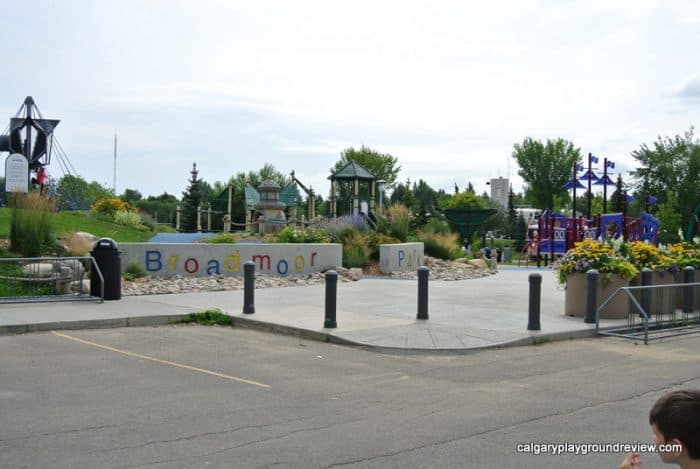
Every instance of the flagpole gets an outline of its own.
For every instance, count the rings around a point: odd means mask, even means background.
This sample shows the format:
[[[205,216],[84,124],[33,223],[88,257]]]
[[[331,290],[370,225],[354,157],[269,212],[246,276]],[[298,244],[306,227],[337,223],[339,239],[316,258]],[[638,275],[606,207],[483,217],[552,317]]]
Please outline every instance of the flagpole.
[[[607,192],[607,173],[608,161],[606,157],[604,159],[604,168],[603,183],[604,181],[603,188],[603,213],[607,213],[607,206],[606,202]]]
[[[592,160],[592,153],[589,152],[588,157],[588,183],[587,206],[587,215],[588,219],[591,219],[591,182]]]
[[[573,177],[572,179],[574,183],[573,184],[573,195],[572,214],[572,218],[576,218],[576,181],[577,183],[576,170],[577,163],[578,162],[574,161],[573,166]]]
[[[116,130],[115,128],[114,141],[114,156],[113,177],[113,189],[115,197],[117,195],[116,188],[116,179],[117,157],[117,135]]]

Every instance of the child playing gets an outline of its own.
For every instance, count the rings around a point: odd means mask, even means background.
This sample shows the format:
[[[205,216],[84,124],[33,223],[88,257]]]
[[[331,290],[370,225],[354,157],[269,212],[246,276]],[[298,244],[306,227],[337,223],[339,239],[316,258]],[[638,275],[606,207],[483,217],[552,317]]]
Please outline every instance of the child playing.
[[[649,419],[653,434],[654,444],[658,445],[680,445],[681,451],[661,451],[658,447],[659,455],[664,463],[676,463],[683,469],[700,469],[700,389],[689,389],[669,392],[657,400],[650,411]],[[632,469],[641,467],[640,453],[629,453],[622,463],[619,469]]]

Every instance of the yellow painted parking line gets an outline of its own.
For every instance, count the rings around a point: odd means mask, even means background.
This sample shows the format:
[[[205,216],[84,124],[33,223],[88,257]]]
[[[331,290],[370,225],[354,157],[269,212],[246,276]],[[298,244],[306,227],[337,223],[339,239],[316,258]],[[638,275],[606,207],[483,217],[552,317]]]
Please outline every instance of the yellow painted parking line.
[[[132,357],[151,361],[162,364],[198,372],[234,381],[266,388],[270,388],[272,386],[258,382],[199,368],[187,365],[147,356],[136,353],[118,349],[100,344],[75,337],[54,331],[52,333],[57,336],[80,343],[91,346]]]

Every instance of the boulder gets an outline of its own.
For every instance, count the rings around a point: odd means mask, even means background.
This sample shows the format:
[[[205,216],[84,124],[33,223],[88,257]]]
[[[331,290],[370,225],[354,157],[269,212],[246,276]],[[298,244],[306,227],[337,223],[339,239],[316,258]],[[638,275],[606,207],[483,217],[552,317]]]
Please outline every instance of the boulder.
[[[42,278],[48,278],[54,276],[54,265],[49,263],[34,263],[23,266],[22,271],[26,276]]]
[[[60,265],[61,267],[65,267],[70,269],[70,274],[74,279],[80,278],[84,274],[85,270],[82,263],[76,259],[69,259],[71,260],[62,261]]]
[[[71,293],[90,294],[90,280],[83,280],[81,281],[74,281],[69,284],[69,292]]]
[[[361,268],[351,268],[340,274],[346,279],[352,281],[357,281],[361,279],[362,277],[363,272]]]
[[[66,250],[73,255],[88,255],[99,238],[91,233],[85,232],[74,232],[66,241]]]
[[[485,269],[489,267],[484,259],[473,259],[468,261],[468,264],[472,266],[477,269]]]
[[[55,281],[55,285],[56,291],[60,294],[67,294],[71,293],[70,285],[72,278],[71,273],[71,269],[67,267],[63,266],[59,266],[59,271]]]

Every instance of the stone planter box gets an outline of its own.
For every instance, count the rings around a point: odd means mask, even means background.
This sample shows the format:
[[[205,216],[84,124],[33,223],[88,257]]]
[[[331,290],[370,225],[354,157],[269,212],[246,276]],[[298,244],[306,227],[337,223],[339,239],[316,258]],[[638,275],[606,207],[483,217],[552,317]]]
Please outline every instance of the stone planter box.
[[[383,244],[379,245],[380,255],[380,269],[382,273],[387,273],[403,271],[416,271],[417,268],[423,265],[424,259],[424,244],[421,242],[415,242],[413,243],[389,244]]]
[[[574,273],[567,276],[565,295],[565,311],[566,315],[577,317],[584,317],[586,312],[587,282],[585,273]],[[608,281],[607,274],[600,274],[597,287],[597,302],[596,307],[600,307],[605,300],[619,288],[629,286],[629,281],[621,276],[613,274]],[[621,291],[601,312],[601,319],[623,319],[627,317],[628,313],[628,295]]]
[[[667,288],[657,288],[651,289],[651,310],[646,312],[649,314],[672,314],[676,306],[676,297],[678,288],[672,287]],[[672,285],[677,283],[673,275],[669,272],[654,271],[652,274],[651,286],[663,285]],[[641,286],[641,274],[639,274],[630,282],[630,286]],[[641,303],[641,289],[632,293],[636,300]],[[631,305],[629,310],[633,312],[637,310]]]
[[[678,309],[682,311],[683,303],[684,287],[675,287],[675,304]],[[700,286],[693,287],[694,293],[694,304],[693,302],[694,311],[700,311]],[[700,276],[698,271],[696,271],[695,276],[695,284],[700,282],[699,276]],[[682,271],[676,283],[684,283],[683,278],[683,274]]]

